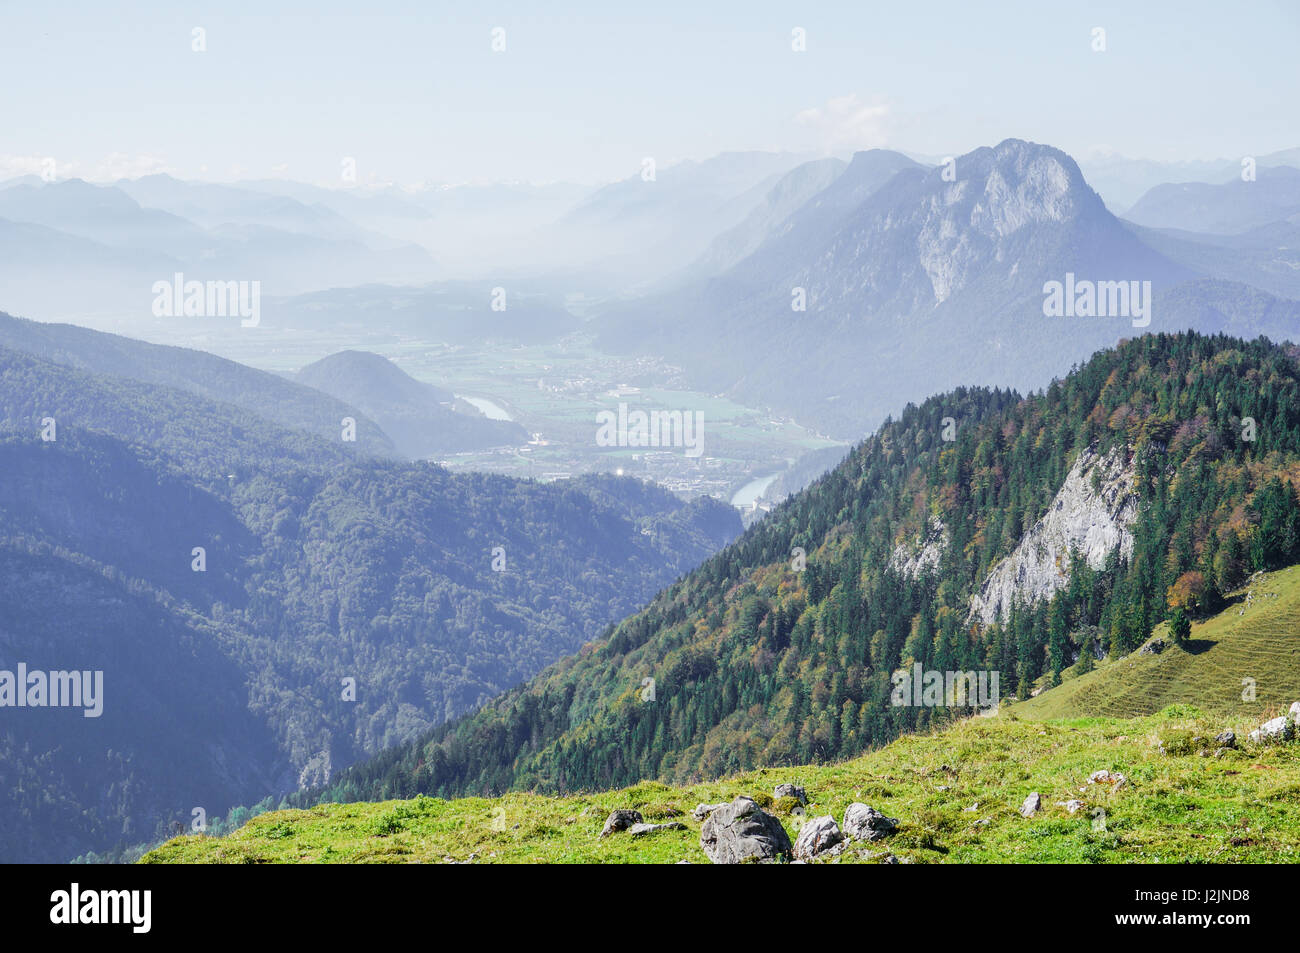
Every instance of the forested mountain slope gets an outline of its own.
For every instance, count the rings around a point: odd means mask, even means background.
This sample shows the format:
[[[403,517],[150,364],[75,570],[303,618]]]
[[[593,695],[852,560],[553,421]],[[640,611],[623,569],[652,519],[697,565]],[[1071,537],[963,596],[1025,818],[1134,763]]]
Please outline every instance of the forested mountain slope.
[[[1026,696],[1040,678],[1055,683],[1071,665],[1086,670],[1098,653],[1130,653],[1174,610],[1209,613],[1249,572],[1300,562],[1300,365],[1297,347],[1190,334],[1146,336],[1100,353],[1044,392],[1023,399],[1002,391],[964,390],[933,398],[888,422],[828,475],[781,505],[739,539],[607,635],[476,714],[344,772],[323,793],[328,798],[363,799],[490,792],[514,788],[560,791],[613,787],[646,778],[686,780],[768,765],[844,757],[970,710],[890,705],[891,672],[916,663],[937,671],[994,670],[1004,695]],[[1095,568],[1062,552],[1060,589],[1037,603],[1014,600],[1010,613],[986,628],[969,619],[970,597],[1051,505],[1077,457],[1087,449],[1124,461],[1139,500],[1128,557],[1119,546]],[[909,576],[892,556],[913,546],[936,518],[945,527],[944,543],[929,567]]]
[[[400,453],[407,458],[426,458],[448,453],[507,445],[518,445],[528,442],[529,433],[518,423],[488,419],[475,408],[458,406],[453,394],[435,386],[416,380],[380,354],[357,351],[342,351],[303,367],[296,375],[297,381],[355,406],[378,422]]]
[[[302,384],[195,349],[159,345],[67,324],[40,323],[0,313],[0,346],[79,370],[173,388],[211,400],[231,404],[285,427],[310,432],[338,442],[343,417],[351,416],[359,422],[354,449],[369,455],[396,455],[391,440],[352,405]]]
[[[103,714],[88,719],[79,711],[9,708],[0,727],[0,859],[68,861],[75,854],[152,840],[200,806],[211,816],[327,778],[359,757],[420,734],[517,684],[629,613],[741,532],[734,508],[708,498],[688,503],[657,487],[615,477],[543,484],[368,457],[340,439],[287,428],[270,417],[179,389],[75,369],[0,347],[0,552],[5,583],[0,610],[0,671],[103,671]]]

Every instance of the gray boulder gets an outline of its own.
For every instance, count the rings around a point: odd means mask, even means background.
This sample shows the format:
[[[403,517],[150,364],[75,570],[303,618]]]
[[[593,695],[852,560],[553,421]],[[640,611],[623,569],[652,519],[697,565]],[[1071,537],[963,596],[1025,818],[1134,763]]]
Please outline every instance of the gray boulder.
[[[802,804],[808,804],[805,788],[789,783],[780,783],[774,789],[773,796],[775,800],[782,797],[794,797]]]
[[[616,832],[626,830],[634,825],[642,823],[643,818],[639,811],[628,809],[616,809],[609,815],[601,832],[600,837],[604,838]]]
[[[887,816],[863,803],[854,802],[846,808],[843,820],[843,831],[850,839],[872,841],[882,839],[894,833],[898,828],[898,820]]]
[[[671,822],[654,824],[646,823],[634,823],[628,829],[629,836],[636,837],[672,830],[682,830],[686,829],[686,825],[680,822]]]
[[[1230,730],[1226,730],[1215,737],[1215,741],[1218,746],[1222,748],[1236,748],[1236,737],[1234,732]]]
[[[814,818],[803,825],[795,841],[793,850],[796,859],[808,861],[830,850],[843,842],[843,835],[833,816],[825,815]]]
[[[766,813],[750,797],[740,796],[728,804],[713,811],[704,822],[701,829],[700,844],[707,857],[715,864],[734,864],[747,862],[770,863],[789,859],[792,851],[790,839],[784,828],[776,818]]]
[[[1249,737],[1252,742],[1259,743],[1290,740],[1294,733],[1294,722],[1287,716],[1280,716],[1265,723],[1258,729],[1250,733]]]
[[[1037,813],[1041,808],[1042,804],[1040,795],[1036,792],[1032,792],[1024,801],[1018,812],[1025,817],[1029,817]]]
[[[692,814],[696,820],[704,821],[711,813],[720,808],[726,806],[727,802],[720,802],[712,804],[700,803],[693,809]]]

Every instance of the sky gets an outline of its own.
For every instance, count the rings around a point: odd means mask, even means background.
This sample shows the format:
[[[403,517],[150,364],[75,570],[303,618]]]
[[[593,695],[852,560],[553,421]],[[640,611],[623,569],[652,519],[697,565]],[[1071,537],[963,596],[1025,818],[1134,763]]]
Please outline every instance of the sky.
[[[843,155],[860,148],[889,147],[932,158],[958,154],[1014,136],[1055,145],[1080,158],[1103,151],[1168,161],[1241,157],[1300,146],[1300,71],[1296,65],[1300,3],[1290,0],[1077,3],[1054,0],[974,2],[728,2],[382,2],[146,2],[37,4],[0,1],[0,178],[37,171],[52,158],[56,175],[101,181],[162,171],[184,178],[222,181],[285,177],[330,186],[344,185],[345,158],[354,160],[357,184],[429,185],[500,181],[600,183],[637,174],[646,156],[661,166],[733,150],[760,149]],[[792,49],[795,29],[804,30],[805,50]],[[1096,51],[1095,28],[1104,29],[1105,51]]]

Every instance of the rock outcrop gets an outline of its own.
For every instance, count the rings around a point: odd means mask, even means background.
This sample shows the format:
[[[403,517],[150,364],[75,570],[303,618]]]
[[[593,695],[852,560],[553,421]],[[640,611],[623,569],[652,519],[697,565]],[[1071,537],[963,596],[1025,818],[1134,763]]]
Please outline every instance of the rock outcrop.
[[[776,785],[772,796],[776,799],[784,797],[791,797],[796,799],[802,804],[808,804],[806,792],[804,788],[790,783],[783,783]]]
[[[634,823],[627,829],[630,837],[638,837],[667,831],[687,829],[685,824],[675,821],[664,823],[653,824],[647,823]]]
[[[606,837],[614,833],[629,829],[634,825],[643,823],[643,818],[639,811],[628,809],[615,809],[608,817],[600,834],[602,838]]]
[[[990,572],[978,593],[971,598],[970,617],[986,626],[1007,616],[1014,600],[1030,605],[1046,599],[1068,584],[1071,556],[1077,550],[1093,570],[1103,568],[1110,553],[1118,549],[1123,557],[1131,556],[1133,545],[1131,527],[1139,510],[1133,470],[1123,449],[1118,446],[1103,456],[1090,449],[1081,452],[1044,516],[1023,537],[1013,553],[999,562]]]
[[[924,571],[937,571],[943,551],[949,546],[950,538],[947,528],[938,517],[932,517],[926,530],[911,548],[903,543],[896,546],[889,561],[890,567],[912,579],[916,579]]]
[[[1290,707],[1287,714],[1269,720],[1248,735],[1249,740],[1254,743],[1264,743],[1274,741],[1288,741],[1300,736],[1300,701],[1295,701]]]
[[[703,821],[712,813],[718,809],[727,806],[727,802],[720,802],[711,804],[705,803],[698,804],[692,811],[692,815],[696,820]]]
[[[774,817],[766,813],[750,798],[741,795],[729,804],[712,811],[701,827],[700,846],[714,864],[733,864],[749,862],[768,863],[789,859],[792,849],[789,837],[781,823]]]
[[[854,802],[846,808],[843,821],[843,832],[853,840],[875,841],[888,836],[896,831],[899,823],[896,818],[891,818],[861,802]]]
[[[793,847],[795,858],[807,862],[843,843],[843,834],[832,815],[826,815],[811,819],[804,824],[797,837]]]

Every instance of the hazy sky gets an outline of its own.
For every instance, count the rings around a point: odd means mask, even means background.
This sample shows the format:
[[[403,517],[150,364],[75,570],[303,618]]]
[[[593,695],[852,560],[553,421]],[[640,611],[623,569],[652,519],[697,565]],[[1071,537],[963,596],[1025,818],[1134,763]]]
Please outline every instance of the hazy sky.
[[[38,170],[41,158],[54,157],[58,174],[100,179],[163,170],[185,177],[221,180],[278,176],[338,185],[343,157],[355,157],[359,182],[606,181],[636,174],[644,155],[666,163],[739,149],[781,149],[825,153],[882,145],[941,157],[1014,136],[1050,143],[1081,157],[1098,148],[1159,159],[1236,158],[1300,145],[1300,72],[1296,65],[1300,1],[1270,0],[1087,3],[1035,2],[711,2],[381,2],[147,2],[35,4],[0,0],[0,177]],[[790,49],[795,27],[806,30],[806,53]],[[1105,28],[1106,52],[1093,52],[1093,27]],[[505,52],[492,51],[493,28],[505,30]],[[205,30],[206,52],[193,51],[194,28]]]

